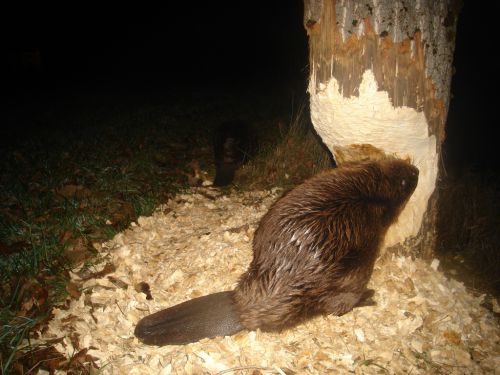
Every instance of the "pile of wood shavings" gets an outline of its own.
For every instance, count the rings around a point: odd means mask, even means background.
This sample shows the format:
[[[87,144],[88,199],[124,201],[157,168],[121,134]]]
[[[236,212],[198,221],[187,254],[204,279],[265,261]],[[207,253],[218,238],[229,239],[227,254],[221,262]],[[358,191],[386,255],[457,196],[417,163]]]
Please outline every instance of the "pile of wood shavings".
[[[177,197],[158,209],[152,217],[140,217],[138,222],[100,248],[104,264],[112,262],[117,270],[101,278],[82,281],[76,272],[71,276],[85,291],[78,300],[72,302],[69,310],[53,309],[54,317],[40,342],[65,337],[55,348],[69,357],[83,348],[91,348],[87,353],[96,358],[103,374],[209,374],[224,373],[257,374],[261,373],[292,374],[357,373],[465,374],[500,373],[500,330],[494,318],[481,305],[482,299],[469,294],[461,283],[446,279],[436,268],[421,261],[403,257],[389,256],[378,262],[369,286],[375,290],[376,306],[357,308],[342,317],[318,317],[298,327],[278,334],[245,331],[231,337],[209,339],[183,346],[152,347],[140,343],[133,335],[135,324],[144,316],[180,302],[214,292],[232,289],[252,259],[251,240],[260,219],[279,196],[279,191],[236,193],[227,196],[208,188],[199,188]],[[148,283],[153,299],[147,299],[143,283]]]

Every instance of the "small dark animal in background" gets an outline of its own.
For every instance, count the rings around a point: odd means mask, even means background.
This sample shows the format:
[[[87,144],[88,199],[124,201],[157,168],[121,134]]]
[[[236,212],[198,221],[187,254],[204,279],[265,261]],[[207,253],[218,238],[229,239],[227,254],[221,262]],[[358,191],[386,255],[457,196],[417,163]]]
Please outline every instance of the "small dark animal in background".
[[[232,121],[221,124],[216,130],[214,138],[214,153],[216,170],[216,174],[213,185],[217,187],[228,186],[233,180],[237,169],[252,157],[255,150],[255,135],[251,127],[247,122],[241,121]]]
[[[137,323],[134,334],[144,343],[154,345],[186,344],[207,337],[231,335],[243,329],[254,330],[259,328],[265,331],[278,331],[289,328],[320,314],[343,315],[357,306],[366,305],[366,299],[374,292],[367,288],[381,243],[389,226],[395,221],[416,187],[418,179],[418,168],[400,159],[388,158],[383,160],[346,164],[311,178],[295,188],[275,203],[261,220],[253,238],[253,259],[248,269],[241,277],[235,290],[217,293],[191,300],[147,316]]]

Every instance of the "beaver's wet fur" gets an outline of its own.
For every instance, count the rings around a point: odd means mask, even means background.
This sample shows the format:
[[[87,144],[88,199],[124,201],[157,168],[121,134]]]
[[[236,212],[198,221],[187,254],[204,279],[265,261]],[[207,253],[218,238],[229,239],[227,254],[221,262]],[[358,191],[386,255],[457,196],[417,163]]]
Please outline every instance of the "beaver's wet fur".
[[[393,158],[381,160],[346,164],[313,177],[295,188],[275,203],[261,220],[253,238],[253,259],[248,269],[241,277],[235,290],[206,296],[158,312],[142,319],[136,327],[135,333],[143,343],[158,345],[190,343],[205,337],[231,335],[243,329],[253,330],[259,328],[265,331],[277,331],[292,327],[316,315],[325,314],[343,315],[359,305],[370,292],[367,287],[381,243],[388,228],[396,219],[417,185],[418,169],[406,161]]]

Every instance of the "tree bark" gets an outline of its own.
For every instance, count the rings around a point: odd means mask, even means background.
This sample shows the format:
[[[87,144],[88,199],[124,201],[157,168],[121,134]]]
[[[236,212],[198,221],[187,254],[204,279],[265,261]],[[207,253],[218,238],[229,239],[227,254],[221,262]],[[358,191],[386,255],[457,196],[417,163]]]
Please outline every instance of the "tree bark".
[[[408,0],[404,1],[382,0],[304,0],[304,24],[309,37],[310,93],[311,118],[315,129],[332,152],[337,164],[353,160],[376,159],[388,154],[410,159],[420,170],[419,185],[397,222],[387,233],[384,249],[391,248],[425,257],[432,257],[436,238],[437,194],[435,188],[439,173],[439,161],[449,103],[456,24],[461,3],[457,0]]]

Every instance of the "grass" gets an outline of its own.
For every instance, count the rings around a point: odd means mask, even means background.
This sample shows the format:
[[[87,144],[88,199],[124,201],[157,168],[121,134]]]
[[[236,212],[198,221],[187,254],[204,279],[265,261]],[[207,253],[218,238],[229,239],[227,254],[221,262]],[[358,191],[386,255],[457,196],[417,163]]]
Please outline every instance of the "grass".
[[[127,105],[103,107],[84,98],[82,102],[69,106],[61,105],[61,109],[39,110],[28,120],[21,113],[10,117],[13,127],[19,122],[30,120],[29,132],[10,132],[2,136],[2,158],[0,162],[0,312],[0,374],[28,371],[25,354],[28,348],[18,350],[20,345],[33,329],[47,318],[53,305],[64,302],[67,296],[68,271],[73,265],[83,261],[91,262],[95,254],[93,243],[106,241],[140,215],[149,215],[156,206],[186,186],[185,176],[178,171],[189,171],[188,162],[200,156],[191,151],[202,148],[197,140],[207,138],[203,129],[195,129],[199,137],[189,136],[195,125],[179,126],[177,117],[169,117],[168,111],[159,106],[139,105],[132,108]],[[190,139],[189,144],[175,144],[180,139]]]
[[[279,142],[266,142],[251,162],[239,170],[237,183],[247,189],[265,189],[280,186],[286,190],[301,183],[305,178],[316,174],[334,165],[333,159],[316,135],[309,120],[310,116],[305,104],[298,107],[292,114],[288,123],[278,122],[272,134],[273,140],[278,138]]]
[[[257,156],[238,171],[234,187],[238,189],[260,189],[278,186],[288,189],[314,174],[332,165],[332,160],[311,129],[306,104],[292,107],[254,95],[245,98],[194,96],[190,98],[157,95],[153,97],[71,96],[55,101],[48,101],[27,113],[13,111],[9,117],[12,127],[28,122],[30,132],[14,132],[0,135],[3,156],[0,163],[0,374],[27,372],[42,367],[49,369],[63,368],[70,373],[97,373],[85,351],[75,353],[74,358],[55,358],[54,348],[31,348],[24,340],[33,336],[49,317],[53,305],[65,305],[70,297],[68,271],[76,264],[83,262],[91,264],[96,255],[93,244],[105,241],[126,227],[140,215],[149,215],[160,204],[177,192],[188,187],[188,175],[193,174],[192,162],[197,160],[201,169],[215,175],[211,145],[212,131],[219,123],[232,118],[244,118],[254,124],[260,141]],[[442,186],[439,235],[440,248],[452,250],[487,274],[490,281],[498,288],[498,257],[499,199],[494,179],[482,180],[473,174],[460,180],[449,179]],[[362,362],[364,366],[375,366],[373,362]]]
[[[326,166],[314,147],[318,142],[307,127],[308,115],[303,104],[297,111],[275,111],[252,101],[254,97],[241,101],[238,109],[228,96],[214,99],[204,96],[188,99],[157,98],[97,97],[83,95],[46,102],[26,115],[23,108],[10,114],[9,119],[14,130],[21,122],[29,131],[4,133],[1,143],[4,157],[0,161],[0,323],[0,373],[25,373],[41,366],[48,369],[62,368],[73,373],[89,373],[84,369],[85,353],[76,353],[78,360],[59,358],[47,362],[43,356],[54,355],[53,348],[33,348],[25,343],[49,319],[52,305],[65,305],[69,301],[68,272],[74,265],[84,262],[91,264],[96,255],[93,244],[106,241],[125,228],[140,215],[150,215],[156,207],[177,192],[189,187],[187,175],[193,174],[192,161],[197,161],[202,169],[214,174],[211,140],[213,128],[229,118],[246,118],[254,123],[261,139],[259,156],[243,168],[236,181],[237,188],[244,189],[281,185],[287,188]],[[297,169],[296,157],[302,157],[307,168]],[[92,368],[90,358],[86,363],[87,368]],[[220,106],[229,109],[221,114]],[[255,105],[262,109],[256,114]]]

